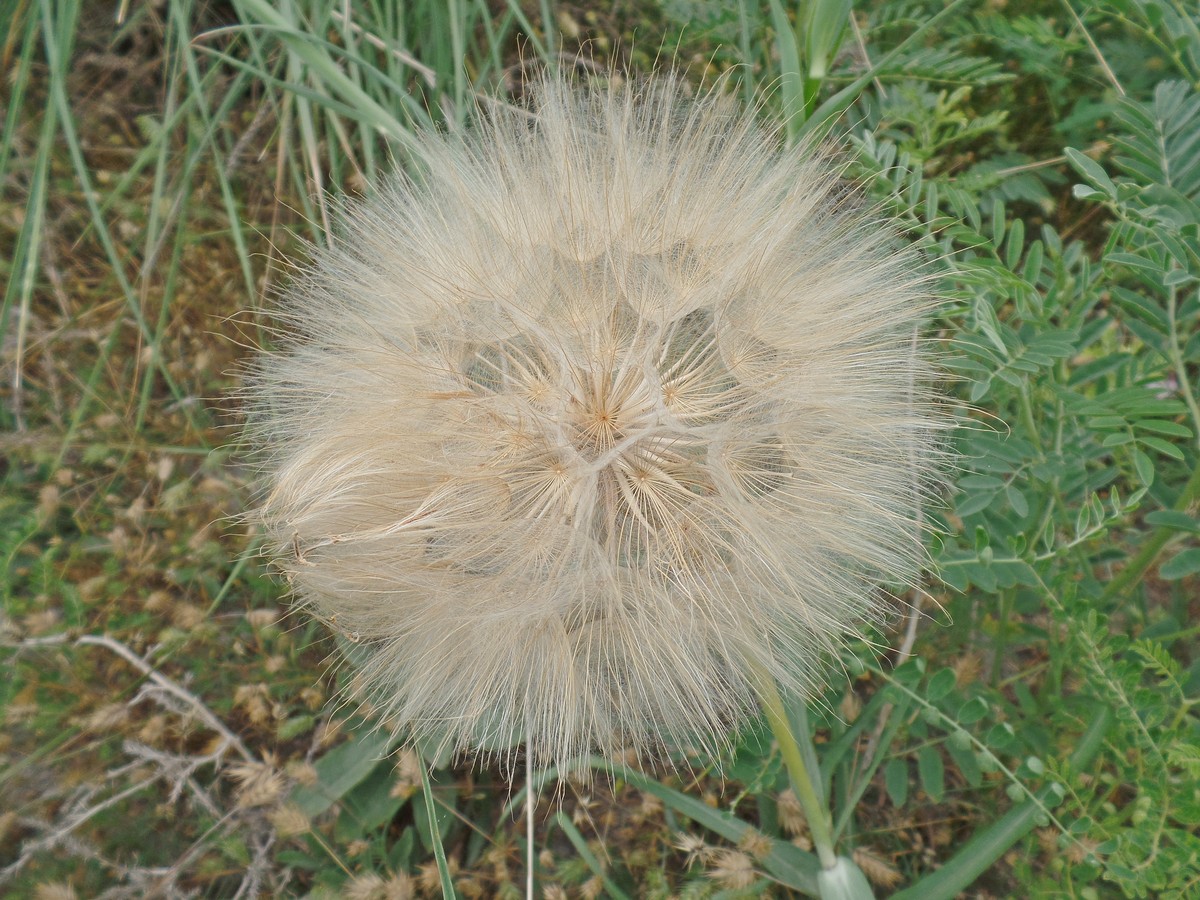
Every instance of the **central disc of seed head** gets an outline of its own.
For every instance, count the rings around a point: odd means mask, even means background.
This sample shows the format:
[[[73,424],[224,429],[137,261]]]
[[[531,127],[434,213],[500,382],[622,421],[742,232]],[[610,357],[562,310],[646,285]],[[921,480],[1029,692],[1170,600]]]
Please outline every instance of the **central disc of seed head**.
[[[570,527],[603,547],[606,557],[624,567],[640,566],[656,555],[674,557],[695,529],[705,530],[694,502],[716,492],[707,465],[713,427],[727,416],[738,385],[718,351],[711,312],[695,311],[665,324],[638,315],[625,303],[619,303],[594,334],[579,333],[550,342],[534,326],[515,336],[479,347],[469,356],[464,373],[472,394],[488,408],[503,437],[489,471],[504,480],[509,501],[506,518]]]
[[[647,384],[643,371],[614,372],[600,365],[578,373],[575,378],[576,386],[570,395],[571,443],[583,459],[596,460],[608,456],[617,448],[622,447],[629,436],[654,427],[654,405],[651,386]]]

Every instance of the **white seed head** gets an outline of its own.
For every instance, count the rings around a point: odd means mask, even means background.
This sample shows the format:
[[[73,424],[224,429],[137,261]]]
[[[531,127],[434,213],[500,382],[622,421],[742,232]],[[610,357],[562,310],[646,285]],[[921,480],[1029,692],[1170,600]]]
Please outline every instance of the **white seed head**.
[[[918,261],[845,185],[830,155],[812,146],[789,150],[732,101],[715,95],[692,99],[671,79],[589,92],[547,78],[527,111],[492,111],[466,136],[426,136],[419,179],[397,175],[369,201],[345,207],[337,239],[290,288],[281,316],[287,341],[260,360],[249,387],[252,439],[263,449],[269,488],[260,510],[270,549],[302,604],[355,644],[362,698],[411,736],[455,748],[507,748],[522,739],[539,759],[563,764],[584,753],[680,744],[716,747],[755,705],[747,661],[770,672],[787,691],[812,690],[831,652],[853,628],[881,614],[876,585],[911,580],[922,558],[917,511],[935,470],[937,418],[928,393],[929,371],[914,331],[929,306]]]

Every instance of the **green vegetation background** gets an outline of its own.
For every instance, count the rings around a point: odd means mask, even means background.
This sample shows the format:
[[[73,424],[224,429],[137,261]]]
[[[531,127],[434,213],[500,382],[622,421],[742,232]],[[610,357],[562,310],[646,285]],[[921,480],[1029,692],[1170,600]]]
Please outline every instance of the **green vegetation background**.
[[[527,69],[552,61],[580,72],[674,66],[699,85],[731,72],[729,85],[796,137],[829,130],[847,147],[851,175],[931,259],[947,304],[934,324],[961,407],[954,490],[930,516],[941,529],[920,616],[898,615],[898,627],[845,660],[849,675],[809,705],[837,835],[883,896],[920,882],[920,897],[1196,897],[1200,890],[1200,742],[1197,738],[1200,490],[1200,16],[1189,0],[882,2],[553,2],[549,0],[266,0],[122,2],[10,0],[0,6],[2,82],[0,388],[0,655],[0,894],[17,897],[442,896],[433,847],[444,848],[456,890],[465,897],[522,896],[523,833],[506,773],[443,759],[427,793],[413,751],[378,762],[388,748],[332,699],[342,678],[328,634],[285,615],[286,591],[262,569],[253,535],[236,521],[254,486],[236,456],[238,361],[271,338],[260,308],[329,223],[331,194],[364,191],[403,156],[412,129],[462,126],[480,96],[513,102]],[[549,790],[538,809],[539,891],[551,897],[785,897],[811,890],[804,834],[777,755],[759,729],[742,737],[722,776],[708,759]]]

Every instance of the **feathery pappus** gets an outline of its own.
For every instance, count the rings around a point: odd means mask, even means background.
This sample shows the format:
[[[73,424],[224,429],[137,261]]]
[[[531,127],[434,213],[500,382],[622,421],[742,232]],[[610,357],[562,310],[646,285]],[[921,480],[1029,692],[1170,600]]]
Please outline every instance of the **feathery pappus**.
[[[360,696],[405,735],[450,748],[506,749],[523,740],[537,760],[564,765],[584,754],[685,744],[718,749],[757,706],[748,666],[767,672],[788,692],[810,691],[845,635],[882,614],[878,585],[912,580],[923,560],[917,510],[937,477],[940,427],[926,349],[914,336],[930,307],[919,260],[843,181],[837,158],[818,146],[783,148],[778,134],[716,91],[696,98],[671,77],[586,89],[552,75],[540,82],[527,109],[491,109],[463,134],[424,134],[415,175],[396,174],[365,201],[345,204],[331,248],[321,248],[282,298],[282,345],[259,358],[249,381],[250,439],[261,451],[267,486],[258,512],[274,558],[303,606],[358,644]]]

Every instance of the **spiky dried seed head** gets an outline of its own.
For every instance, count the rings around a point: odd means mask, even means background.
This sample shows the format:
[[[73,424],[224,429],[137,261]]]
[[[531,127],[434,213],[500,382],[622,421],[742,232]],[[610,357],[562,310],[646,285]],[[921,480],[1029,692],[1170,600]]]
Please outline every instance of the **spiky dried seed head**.
[[[282,797],[287,787],[285,776],[274,766],[274,760],[269,757],[263,762],[247,761],[231,766],[228,770],[228,774],[238,785],[236,797],[237,806],[242,809],[247,809],[271,805]]]
[[[757,879],[751,857],[740,850],[722,849],[715,852],[711,868],[707,874],[711,878],[727,889],[738,890],[750,887]]]
[[[386,879],[373,873],[353,877],[343,886],[342,895],[345,900],[411,900],[417,896],[414,880],[404,873],[397,873]]]
[[[69,883],[61,882],[44,882],[36,885],[33,896],[33,900],[78,900],[78,896],[73,887]]]
[[[765,860],[775,849],[774,842],[769,836],[754,828],[747,828],[738,842],[738,848],[747,854],[756,861]]]
[[[587,752],[681,744],[715,747],[755,705],[747,661],[766,669],[788,691],[808,691],[847,632],[879,614],[876,585],[911,578],[922,556],[915,511],[936,467],[928,369],[915,330],[928,306],[917,261],[844,185],[837,164],[819,148],[781,149],[777,136],[721,95],[692,98],[670,78],[587,92],[550,77],[527,111],[492,110],[466,136],[425,136],[419,180],[398,174],[367,202],[345,207],[340,233],[290,289],[281,318],[288,333],[283,348],[262,358],[250,385],[252,437],[265,449],[269,489],[260,510],[270,549],[303,604],[355,646],[360,698],[412,736],[455,748],[508,748],[522,739],[539,759],[564,764]]]
[[[807,834],[809,829],[802,807],[794,791],[789,787],[777,797],[777,807],[780,824],[787,833],[794,836]]]
[[[862,847],[858,847],[853,850],[852,857],[853,861],[875,887],[886,889],[895,888],[903,879],[902,873],[875,852]]]
[[[686,866],[690,867],[697,862],[706,863],[712,856],[715,851],[702,837],[685,832],[679,832],[675,834],[674,848],[686,854]]]
[[[280,838],[288,838],[307,833],[311,830],[311,821],[305,812],[296,804],[288,803],[274,810],[269,814],[268,818]]]

